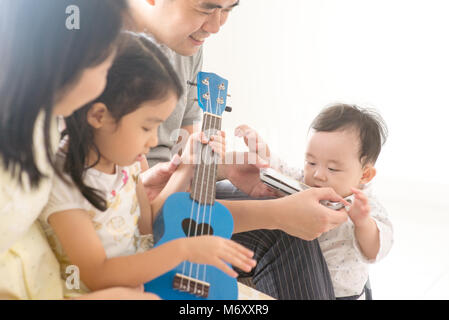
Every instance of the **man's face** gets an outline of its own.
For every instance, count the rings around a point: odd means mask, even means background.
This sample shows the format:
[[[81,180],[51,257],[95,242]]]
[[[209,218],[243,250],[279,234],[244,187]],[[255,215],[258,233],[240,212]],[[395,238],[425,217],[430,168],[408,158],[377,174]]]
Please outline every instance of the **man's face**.
[[[219,31],[221,26],[226,22],[229,13],[234,7],[238,5],[239,0],[155,0],[154,9],[154,17],[156,17],[158,26],[157,30],[153,30],[154,35],[158,41],[166,45],[173,50],[181,55],[188,56],[194,55],[209,36]]]

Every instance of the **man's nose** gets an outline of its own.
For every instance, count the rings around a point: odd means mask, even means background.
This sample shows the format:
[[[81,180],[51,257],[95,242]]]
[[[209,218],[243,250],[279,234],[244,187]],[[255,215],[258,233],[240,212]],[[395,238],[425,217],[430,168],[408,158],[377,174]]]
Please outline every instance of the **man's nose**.
[[[222,24],[222,22],[221,11],[217,9],[214,13],[209,16],[207,20],[204,24],[202,28],[205,31],[212,34],[218,33]]]

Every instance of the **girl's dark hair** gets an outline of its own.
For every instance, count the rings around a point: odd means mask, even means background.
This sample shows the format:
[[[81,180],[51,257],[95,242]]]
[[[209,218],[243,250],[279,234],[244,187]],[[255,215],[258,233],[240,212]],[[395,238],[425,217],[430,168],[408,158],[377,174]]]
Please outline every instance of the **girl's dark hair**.
[[[105,104],[109,112],[118,124],[122,117],[138,109],[144,102],[161,100],[167,97],[171,93],[175,93],[179,100],[183,92],[183,87],[169,60],[147,36],[124,31],[121,38],[121,48],[109,72],[105,90],[99,98],[78,110],[66,119],[66,129],[63,133],[63,139],[67,134],[69,138],[68,150],[64,167],[64,171],[70,175],[73,181],[88,201],[99,210],[106,211],[107,205],[104,196],[100,191],[86,185],[83,181],[84,174],[87,169],[96,165],[100,159],[100,153],[94,143],[94,129],[87,123],[87,114],[92,105],[100,102]],[[97,153],[97,162],[88,167],[88,156],[91,149]]]
[[[34,141],[33,136],[36,119],[42,111],[45,115],[43,132],[47,158],[52,167],[60,174],[54,164],[50,135],[50,127],[53,109],[59,97],[76,83],[84,69],[101,64],[115,49],[115,42],[120,32],[127,7],[127,0],[0,0],[0,41],[1,45],[0,66],[0,164],[23,184],[22,173],[27,175],[31,185],[34,189],[45,176],[37,167],[33,150]],[[69,6],[78,6],[80,22],[79,29],[69,30],[65,22],[71,18],[66,11]]]
[[[330,132],[348,129],[354,129],[358,132],[360,139],[360,148],[359,155],[362,165],[370,164],[375,164],[380,153],[382,145],[385,143],[388,135],[388,129],[383,119],[375,110],[369,109],[363,109],[355,105],[341,104],[335,104],[325,109],[316,117],[312,123],[311,128],[318,132]]]

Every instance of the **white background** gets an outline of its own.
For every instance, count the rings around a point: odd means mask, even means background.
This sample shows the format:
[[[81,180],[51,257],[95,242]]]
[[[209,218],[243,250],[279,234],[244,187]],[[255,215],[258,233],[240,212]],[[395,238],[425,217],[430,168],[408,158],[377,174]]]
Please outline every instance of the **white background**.
[[[293,164],[301,165],[309,124],[322,108],[334,102],[356,103],[361,106],[376,108],[385,119],[389,129],[389,136],[377,163],[378,174],[375,180],[377,194],[387,208],[395,226],[395,245],[386,259],[373,266],[371,276],[375,299],[419,299],[438,298],[449,299],[449,241],[446,236],[449,230],[449,133],[449,0],[241,0],[241,4],[230,15],[229,20],[218,35],[213,36],[206,42],[204,71],[215,72],[228,79],[231,96],[227,104],[233,106],[233,113],[224,115],[223,126],[230,138],[236,125],[245,123],[257,129],[265,138],[274,152]],[[229,139],[228,148],[242,149],[242,143]]]

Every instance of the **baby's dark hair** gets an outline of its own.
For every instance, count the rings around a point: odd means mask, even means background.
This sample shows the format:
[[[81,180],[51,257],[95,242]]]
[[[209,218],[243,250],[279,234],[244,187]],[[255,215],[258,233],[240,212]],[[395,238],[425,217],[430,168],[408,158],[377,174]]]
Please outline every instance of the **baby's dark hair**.
[[[331,132],[349,129],[354,129],[358,132],[360,139],[360,144],[359,159],[363,166],[370,164],[375,164],[380,153],[382,145],[385,143],[388,135],[388,130],[384,120],[374,109],[363,109],[355,105],[343,104],[335,104],[324,109],[313,121],[310,128],[318,132]]]
[[[82,182],[86,170],[96,165],[100,159],[100,154],[98,148],[94,143],[94,131],[87,121],[87,113],[94,103],[104,103],[117,124],[122,117],[137,110],[144,102],[161,100],[173,93],[179,98],[183,95],[183,88],[178,77],[169,60],[153,42],[144,35],[128,32],[124,32],[121,36],[121,47],[112,66],[109,71],[107,79],[107,85],[100,97],[76,111],[71,116],[66,118],[66,128],[61,137],[69,136],[68,150],[63,170],[70,175],[73,181],[87,200],[98,209],[104,212],[107,208],[107,203],[102,193]],[[91,150],[95,150],[97,154],[97,160],[93,165],[88,166],[88,155]]]

